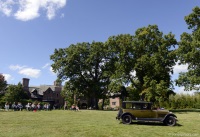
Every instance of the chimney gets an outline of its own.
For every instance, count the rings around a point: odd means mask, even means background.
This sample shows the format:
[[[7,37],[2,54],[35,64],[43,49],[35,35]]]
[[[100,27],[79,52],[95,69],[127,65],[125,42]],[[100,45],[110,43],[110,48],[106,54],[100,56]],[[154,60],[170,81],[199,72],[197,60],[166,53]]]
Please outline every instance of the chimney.
[[[54,86],[60,87],[61,86],[61,82],[59,81],[54,81]]]
[[[29,79],[27,78],[23,78],[22,80],[22,84],[25,89],[27,89],[29,86]]]

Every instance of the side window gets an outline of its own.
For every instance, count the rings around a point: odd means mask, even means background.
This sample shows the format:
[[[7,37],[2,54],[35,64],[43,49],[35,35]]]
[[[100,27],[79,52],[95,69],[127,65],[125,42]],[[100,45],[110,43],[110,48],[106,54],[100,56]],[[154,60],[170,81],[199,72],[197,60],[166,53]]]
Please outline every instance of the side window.
[[[136,109],[136,105],[134,104],[132,104],[132,108],[135,109]]]
[[[124,106],[125,109],[132,109],[132,103],[126,103]]]
[[[142,109],[141,108],[141,104],[137,103],[135,104],[133,104],[133,109],[138,110]]]
[[[132,108],[132,104],[130,103],[126,103],[126,109],[131,109]]]
[[[150,103],[144,103],[146,104],[142,104],[142,109],[146,110],[150,110],[151,108],[151,107]]]
[[[141,110],[141,104],[136,104],[136,108],[137,110]]]
[[[146,104],[142,104],[142,109],[146,110],[148,105],[149,104],[144,103]]]

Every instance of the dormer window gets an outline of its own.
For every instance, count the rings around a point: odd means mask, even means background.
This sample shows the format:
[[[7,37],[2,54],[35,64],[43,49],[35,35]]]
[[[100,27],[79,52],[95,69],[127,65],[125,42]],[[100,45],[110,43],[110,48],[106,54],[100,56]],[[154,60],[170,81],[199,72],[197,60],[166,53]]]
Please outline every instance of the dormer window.
[[[37,95],[37,90],[35,90],[31,93],[33,93],[33,95]]]
[[[37,95],[38,93],[39,92],[35,89],[34,89],[31,91],[33,95]]]

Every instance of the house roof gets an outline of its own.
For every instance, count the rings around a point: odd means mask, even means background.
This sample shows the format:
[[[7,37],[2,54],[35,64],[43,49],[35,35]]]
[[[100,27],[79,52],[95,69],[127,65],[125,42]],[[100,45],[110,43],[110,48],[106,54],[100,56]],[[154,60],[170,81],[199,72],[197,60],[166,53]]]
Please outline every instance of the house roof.
[[[29,92],[31,93],[35,91],[37,91],[38,96],[39,95],[43,95],[45,91],[46,91],[50,88],[52,91],[56,91],[56,87],[57,88],[59,87],[52,85],[41,85],[39,86],[35,86],[29,87]],[[63,88],[62,86],[61,89]]]

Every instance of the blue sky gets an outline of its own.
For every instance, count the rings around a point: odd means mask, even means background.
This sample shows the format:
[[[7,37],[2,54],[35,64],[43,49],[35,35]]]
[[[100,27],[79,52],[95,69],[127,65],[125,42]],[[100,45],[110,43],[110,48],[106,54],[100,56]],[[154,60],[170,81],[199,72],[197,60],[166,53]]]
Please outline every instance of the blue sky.
[[[99,41],[103,42],[107,40],[109,36],[128,33],[134,35],[134,33],[138,28],[156,24],[164,34],[171,32],[176,35],[178,41],[182,32],[188,32],[187,26],[184,20],[184,16],[190,14],[195,6],[200,6],[200,2],[196,0],[187,0],[183,1],[173,0],[116,0],[0,0],[0,59],[0,73],[3,73],[9,84],[16,84],[22,80],[22,78],[30,78],[30,85],[39,85],[43,84],[50,85],[56,80],[56,75],[51,70],[52,61],[50,59],[50,55],[54,53],[54,48],[66,48],[71,44],[75,44],[79,42],[86,42]],[[179,72],[186,70],[187,66],[175,66],[173,79],[177,78]],[[180,88],[176,88],[176,92],[179,92]]]

